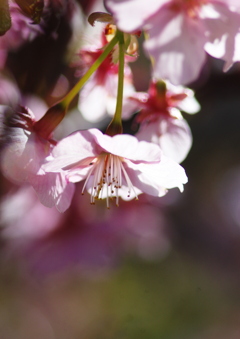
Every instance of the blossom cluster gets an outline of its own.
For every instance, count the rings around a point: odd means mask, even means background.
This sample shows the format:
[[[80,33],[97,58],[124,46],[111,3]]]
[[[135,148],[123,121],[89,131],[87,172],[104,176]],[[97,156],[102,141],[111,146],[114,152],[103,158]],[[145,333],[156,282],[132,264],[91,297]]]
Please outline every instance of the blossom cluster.
[[[52,87],[56,87],[50,100],[49,92],[44,94],[43,85],[39,91],[44,109],[39,113],[36,105],[29,105],[35,100],[26,95],[27,90],[21,92],[18,88],[19,84],[13,80],[15,75],[2,72],[0,76],[1,124],[1,168],[5,177],[16,184],[27,184],[33,187],[41,203],[49,208],[55,206],[62,213],[70,207],[77,182],[82,182],[82,195],[87,191],[90,195],[90,203],[95,204],[98,199],[106,199],[106,204],[109,209],[113,199],[118,206],[121,199],[126,200],[138,199],[141,193],[161,198],[171,189],[177,187],[181,192],[188,180],[184,169],[180,164],[186,157],[192,145],[192,134],[188,124],[181,112],[193,114],[201,109],[192,89],[185,87],[198,79],[208,54],[225,61],[224,70],[229,69],[233,63],[240,60],[240,5],[234,0],[123,0],[104,0],[105,11],[89,13],[87,26],[93,26],[90,31],[95,34],[86,45],[79,39],[74,57],[67,57],[75,70],[75,80],[71,81],[60,74]],[[54,27],[49,34],[49,23],[55,12],[55,18],[65,15],[64,22],[70,23],[73,36],[78,14],[82,21],[83,14],[75,1],[33,1],[29,6],[29,0],[3,1],[0,46],[0,69],[8,69],[11,59],[11,53],[23,49],[26,43],[49,38],[57,41],[57,31]],[[151,63],[149,87],[145,92],[137,90],[131,65],[141,56],[141,42],[144,50]],[[69,135],[63,133],[59,138],[58,127],[71,120],[70,110],[77,107],[78,121]],[[132,134],[126,134],[123,127],[127,120],[132,122]],[[61,80],[66,83],[60,92]],[[74,99],[78,95],[78,105]],[[57,102],[52,101],[55,95]]]

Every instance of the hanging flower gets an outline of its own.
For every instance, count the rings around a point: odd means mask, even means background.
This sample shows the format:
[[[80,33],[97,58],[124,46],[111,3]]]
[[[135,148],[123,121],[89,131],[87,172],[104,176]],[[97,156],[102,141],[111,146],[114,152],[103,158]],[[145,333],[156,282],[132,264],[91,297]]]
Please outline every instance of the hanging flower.
[[[149,93],[141,92],[136,93],[129,98],[136,104],[135,110],[141,109],[136,118],[136,119],[140,126],[139,130],[136,136],[139,140],[143,140],[155,143],[159,145],[165,155],[171,158],[178,163],[182,162],[186,157],[192,145],[192,134],[187,122],[182,116],[180,110],[184,111],[191,114],[199,111],[200,107],[196,99],[195,100],[193,90],[179,86],[174,86],[168,82],[158,81],[159,82],[153,81],[150,85],[148,92]]]
[[[99,122],[108,115],[113,116],[116,108],[116,100],[118,84],[118,69],[119,71],[118,61],[119,55],[118,46],[115,46],[113,50],[98,68],[80,92],[78,108],[85,120],[92,122]],[[96,20],[105,24],[97,42],[88,46],[82,47],[79,53],[80,61],[74,65],[79,66],[79,68],[76,73],[76,76],[82,76],[83,71],[87,71],[100,56],[103,52],[105,47],[112,39],[116,33],[116,27],[113,23],[112,17],[106,13],[100,13],[99,12],[90,14],[89,21],[93,26]],[[135,92],[131,70],[127,63],[127,62],[136,60],[138,47],[136,35],[126,34],[125,38],[126,46],[124,77],[123,107],[122,118],[127,119],[131,115],[132,109],[132,105],[126,98]]]
[[[85,180],[83,193],[86,187],[91,196],[90,200],[93,205],[96,199],[106,198],[108,208],[110,198],[116,197],[116,205],[119,205],[119,196],[126,200],[136,198],[142,193],[146,193],[155,196],[164,196],[169,188],[177,187],[182,191],[187,179],[184,169],[179,165],[170,159],[164,156],[158,146],[144,141],[139,141],[133,136],[121,134],[117,135],[111,137],[103,134],[97,129],[89,129],[91,130],[78,131],[60,141],[54,148],[52,153],[53,159],[44,166],[44,171],[58,172],[64,170],[69,181],[74,182]]]
[[[115,111],[118,80],[118,64],[113,64],[111,54],[104,61],[85,85],[81,91],[80,90],[78,108],[85,120],[92,122],[99,122],[108,115],[113,116]],[[123,120],[130,117],[132,110],[132,105],[126,98],[131,95],[136,91],[133,85],[132,73],[130,67],[125,63],[124,74],[124,82],[123,105]],[[80,55],[81,57],[81,63],[89,66],[90,67],[93,63],[101,54],[102,50],[98,48],[94,49],[93,48],[89,49],[81,49]],[[78,72],[77,75],[81,75]]]

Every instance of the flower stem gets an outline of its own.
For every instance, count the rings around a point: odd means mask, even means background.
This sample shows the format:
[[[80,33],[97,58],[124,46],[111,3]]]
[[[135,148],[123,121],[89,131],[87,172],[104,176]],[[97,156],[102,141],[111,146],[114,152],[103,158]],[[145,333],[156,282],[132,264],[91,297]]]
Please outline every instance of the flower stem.
[[[55,105],[51,106],[42,118],[34,124],[35,131],[43,137],[48,138],[52,132],[63,119],[65,116],[69,105],[73,99],[78,93],[83,86],[91,76],[98,68],[110,53],[113,49],[116,44],[118,43],[119,39],[116,34],[106,47],[103,52],[99,57],[93,64],[85,74],[78,82],[62,100],[57,102]]]
[[[118,37],[114,35],[114,37],[109,43],[106,47],[103,52],[79,81],[61,101],[62,107],[63,105],[66,109],[67,108],[73,99],[78,93],[83,86],[91,76],[98,68],[101,64],[106,58],[112,50],[115,45],[116,45],[118,41]]]
[[[119,59],[118,78],[118,82],[117,97],[116,108],[114,116],[108,127],[107,126],[106,134],[110,135],[121,134],[122,132],[122,113],[123,99],[124,77],[124,59],[125,49],[124,36],[122,32],[118,31],[116,35],[118,37],[119,51]]]

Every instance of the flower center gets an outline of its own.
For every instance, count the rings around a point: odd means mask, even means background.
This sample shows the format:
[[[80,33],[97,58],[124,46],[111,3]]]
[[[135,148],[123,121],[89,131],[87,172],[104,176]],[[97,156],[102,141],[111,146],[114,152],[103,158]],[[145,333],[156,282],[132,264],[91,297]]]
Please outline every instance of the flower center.
[[[130,197],[132,191],[137,199],[137,195],[135,191],[132,183],[123,164],[124,159],[118,156],[112,154],[106,153],[102,153],[90,163],[92,167],[89,172],[83,187],[82,192],[83,193],[88,182],[91,176],[92,177],[91,188],[90,195],[91,193],[91,204],[95,204],[95,199],[101,199],[106,198],[107,204],[107,208],[109,208],[109,198],[116,197],[116,205],[119,206],[119,189],[121,189],[123,184],[128,187],[127,196]]]

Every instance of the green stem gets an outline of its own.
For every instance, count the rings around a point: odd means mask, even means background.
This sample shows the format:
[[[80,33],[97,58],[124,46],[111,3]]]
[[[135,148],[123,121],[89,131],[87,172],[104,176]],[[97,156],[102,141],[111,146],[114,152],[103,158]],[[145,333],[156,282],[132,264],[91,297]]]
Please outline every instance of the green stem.
[[[116,34],[114,37],[109,43],[106,47],[103,52],[99,57],[93,64],[85,74],[78,82],[70,91],[61,101],[62,107],[63,105],[66,109],[67,108],[75,96],[76,96],[83,86],[91,76],[98,68],[101,64],[106,58],[118,42],[118,38]]]
[[[116,122],[121,123],[122,119],[122,110],[123,98],[124,78],[124,61],[125,47],[124,43],[123,34],[121,34],[121,37],[122,39],[119,38],[119,61],[118,80],[117,100],[116,107],[116,109],[114,119]]]
[[[124,78],[124,61],[125,51],[124,36],[122,32],[118,31],[116,35],[118,37],[119,47],[119,62],[118,77],[118,81],[117,98],[115,114],[106,131],[106,134],[111,135],[119,134],[122,133],[122,112],[123,100]]]

